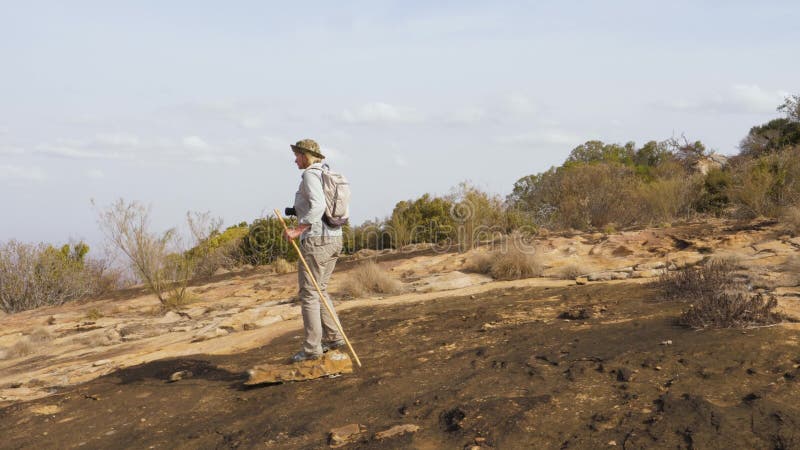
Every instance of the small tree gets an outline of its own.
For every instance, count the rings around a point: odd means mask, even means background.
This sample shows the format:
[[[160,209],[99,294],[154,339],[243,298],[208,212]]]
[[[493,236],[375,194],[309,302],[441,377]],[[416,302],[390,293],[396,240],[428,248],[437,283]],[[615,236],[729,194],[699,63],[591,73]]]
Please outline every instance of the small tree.
[[[777,111],[785,113],[787,119],[794,122],[800,122],[800,95],[793,95],[785,97],[783,105],[778,106]]]
[[[126,256],[132,269],[149,291],[156,295],[163,306],[174,306],[186,301],[186,287],[192,272],[191,259],[185,256],[179,249],[179,238],[176,229],[172,228],[161,234],[150,231],[150,208],[135,201],[130,202],[120,199],[100,212],[98,220],[100,227],[112,245]]]

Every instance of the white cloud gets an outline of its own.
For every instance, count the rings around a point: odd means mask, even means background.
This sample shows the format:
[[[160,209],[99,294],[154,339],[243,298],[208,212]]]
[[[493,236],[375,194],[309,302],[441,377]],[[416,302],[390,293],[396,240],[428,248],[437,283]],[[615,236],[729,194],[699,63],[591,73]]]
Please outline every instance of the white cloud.
[[[490,31],[496,29],[498,24],[502,23],[502,19],[498,16],[482,12],[474,14],[462,14],[458,15],[452,14],[418,17],[408,20],[404,25],[407,31],[413,35],[434,35],[434,36],[446,34],[471,33]]]
[[[10,165],[0,165],[0,180],[13,180],[36,181],[43,181],[46,177],[44,171],[38,167],[25,167]]]
[[[402,167],[407,167],[409,164],[405,157],[402,155],[396,154],[394,155],[393,156],[393,160],[396,165]]]
[[[192,161],[201,163],[210,164],[215,164],[236,165],[240,164],[240,159],[236,157],[227,155],[221,155],[208,153],[208,154],[199,155],[192,158]]]
[[[528,96],[522,93],[513,93],[506,96],[503,103],[506,110],[514,114],[521,115],[531,115],[536,113],[540,110],[535,101]]]
[[[90,145],[95,146],[126,147],[137,147],[140,143],[140,139],[135,135],[123,133],[104,133],[100,134],[97,134],[94,139],[90,143]]]
[[[204,150],[209,148],[209,145],[201,138],[197,136],[188,136],[183,138],[182,142],[184,147],[195,150]]]
[[[74,146],[59,144],[43,144],[36,147],[36,153],[42,154],[48,156],[52,156],[73,159],[109,159],[113,160],[126,159],[131,159],[134,157],[129,153],[116,151],[110,152],[105,151],[88,149],[79,144]]]
[[[239,123],[243,128],[248,129],[259,129],[263,127],[264,123],[264,119],[260,117],[254,116],[247,116],[239,118]]]
[[[750,85],[738,84],[733,85],[721,92],[714,93],[704,98],[690,100],[683,98],[668,99],[656,103],[656,107],[663,109],[681,111],[691,111],[711,113],[729,113],[733,114],[742,113],[748,114],[753,113],[757,114],[775,112],[777,106],[781,104],[784,98],[788,94],[784,91],[772,91],[764,89],[757,85]]]
[[[101,179],[105,178],[105,174],[102,170],[98,169],[90,169],[86,171],[86,176],[91,179]]]
[[[347,123],[358,124],[366,124],[385,123],[389,124],[398,123],[412,123],[421,121],[423,118],[419,112],[412,108],[396,106],[387,103],[379,102],[372,102],[361,106],[353,110],[346,110],[341,113],[341,119]]]
[[[467,107],[454,111],[445,117],[445,123],[457,125],[466,125],[478,123],[486,118],[487,114],[483,108],[475,107]]]
[[[540,144],[569,145],[576,145],[583,141],[579,136],[559,130],[541,130],[530,132],[507,136],[502,136],[497,138],[498,143],[509,144],[535,145]]]
[[[25,149],[18,147],[0,147],[0,154],[5,155],[20,155],[26,153]]]

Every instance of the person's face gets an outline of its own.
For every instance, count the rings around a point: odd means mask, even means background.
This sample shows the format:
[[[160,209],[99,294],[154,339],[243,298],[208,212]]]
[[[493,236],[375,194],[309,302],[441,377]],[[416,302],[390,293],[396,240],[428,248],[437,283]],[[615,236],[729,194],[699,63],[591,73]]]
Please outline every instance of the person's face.
[[[308,164],[308,162],[305,153],[299,152],[295,152],[295,162],[298,168],[299,169],[303,169],[307,168]]]

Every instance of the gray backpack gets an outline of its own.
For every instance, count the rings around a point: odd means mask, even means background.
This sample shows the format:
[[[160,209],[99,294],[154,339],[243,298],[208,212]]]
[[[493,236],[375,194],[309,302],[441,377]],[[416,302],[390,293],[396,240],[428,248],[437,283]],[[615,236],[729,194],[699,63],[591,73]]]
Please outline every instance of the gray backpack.
[[[331,171],[327,164],[323,164],[321,169],[315,167],[314,169],[319,170],[326,202],[326,209],[322,219],[329,227],[338,228],[348,223],[349,219],[349,211],[350,197],[351,193],[349,183],[343,174]]]

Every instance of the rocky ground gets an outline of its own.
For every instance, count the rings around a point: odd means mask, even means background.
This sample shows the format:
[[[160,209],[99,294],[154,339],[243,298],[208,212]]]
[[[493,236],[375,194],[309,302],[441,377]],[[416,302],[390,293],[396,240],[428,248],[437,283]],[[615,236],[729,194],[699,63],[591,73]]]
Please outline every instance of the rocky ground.
[[[0,448],[317,448],[340,444],[354,448],[648,448],[800,448],[800,347],[800,290],[797,286],[797,255],[800,239],[785,235],[777,224],[762,221],[744,224],[716,222],[611,234],[580,234],[539,237],[534,244],[547,269],[543,278],[499,282],[463,270],[469,254],[420,249],[377,255],[381,265],[403,282],[405,292],[391,297],[338,300],[337,309],[364,367],[338,377],[253,387],[245,386],[247,368],[266,363],[280,363],[298,348],[301,331],[298,307],[291,303],[296,274],[272,274],[262,270],[224,274],[192,289],[198,301],[177,312],[161,312],[156,299],[137,292],[120,293],[114,298],[0,317]],[[691,330],[675,324],[685,304],[658,300],[659,294],[649,283],[658,273],[710,257],[736,257],[746,269],[754,288],[777,293],[786,321],[778,325],[744,330]],[[340,263],[330,290],[342,292],[354,260]],[[579,279],[559,279],[579,267]]]

